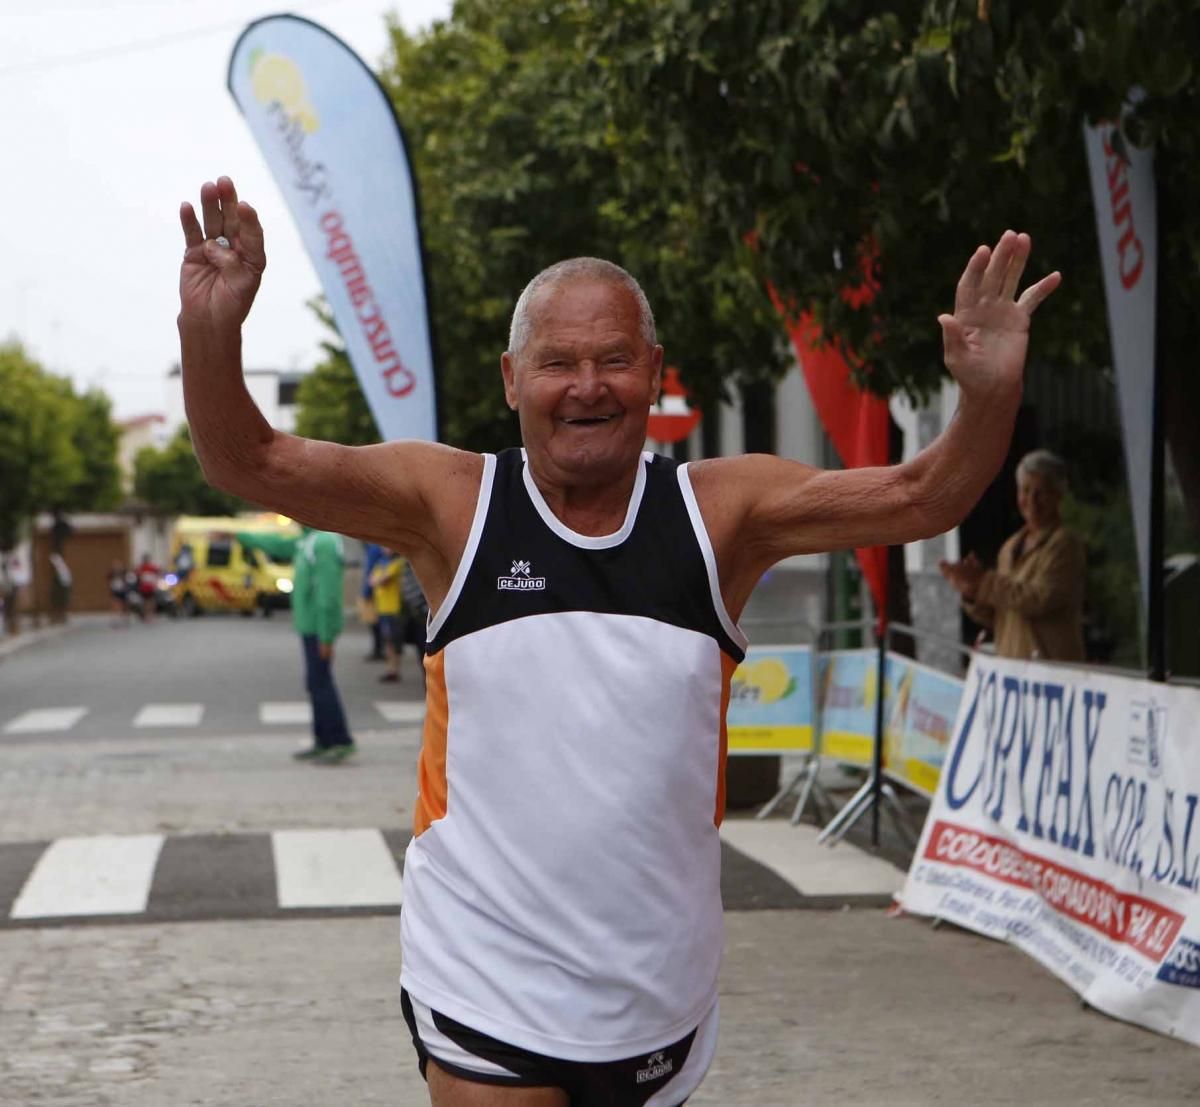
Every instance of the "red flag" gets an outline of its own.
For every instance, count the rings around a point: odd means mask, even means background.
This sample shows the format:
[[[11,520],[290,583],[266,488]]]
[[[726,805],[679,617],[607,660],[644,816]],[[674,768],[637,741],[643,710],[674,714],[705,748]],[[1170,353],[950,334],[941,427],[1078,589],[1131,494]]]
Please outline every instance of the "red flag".
[[[836,339],[821,340],[821,331],[811,313],[805,312],[796,320],[788,315],[788,330],[817,413],[844,465],[848,468],[887,465],[889,461],[889,416],[887,400],[861,389],[854,383],[851,367],[852,353],[845,351]],[[882,623],[885,619],[887,586],[887,547],[880,546],[855,550]],[[869,275],[862,286],[843,295],[853,307],[870,302],[875,296],[875,287]],[[777,308],[787,316],[777,294],[770,289]]]

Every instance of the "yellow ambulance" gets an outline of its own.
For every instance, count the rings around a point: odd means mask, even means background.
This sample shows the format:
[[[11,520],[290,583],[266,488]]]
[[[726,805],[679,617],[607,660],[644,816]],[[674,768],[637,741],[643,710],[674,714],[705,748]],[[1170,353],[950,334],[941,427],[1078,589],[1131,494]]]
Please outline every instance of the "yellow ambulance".
[[[166,578],[171,587],[176,610],[190,616],[206,612],[235,611],[248,616],[260,611],[266,617],[274,610],[289,607],[293,583],[293,569],[288,551],[301,533],[299,525],[287,518],[270,512],[243,516],[182,516],[176,521],[171,540],[171,561]],[[239,541],[239,534],[268,539],[271,557],[256,543],[253,549]]]

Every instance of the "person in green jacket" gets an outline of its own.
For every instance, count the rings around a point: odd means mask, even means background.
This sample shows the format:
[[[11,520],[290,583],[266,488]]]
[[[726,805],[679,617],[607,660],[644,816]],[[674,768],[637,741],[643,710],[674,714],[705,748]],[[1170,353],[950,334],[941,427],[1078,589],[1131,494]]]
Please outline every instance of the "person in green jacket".
[[[355,744],[349,733],[342,705],[333,677],[334,646],[343,626],[343,582],[344,564],[343,543],[340,535],[306,527],[296,547],[292,601],[293,623],[302,640],[305,663],[306,687],[312,704],[314,745],[296,754],[297,759],[323,764],[338,764],[356,751]]]

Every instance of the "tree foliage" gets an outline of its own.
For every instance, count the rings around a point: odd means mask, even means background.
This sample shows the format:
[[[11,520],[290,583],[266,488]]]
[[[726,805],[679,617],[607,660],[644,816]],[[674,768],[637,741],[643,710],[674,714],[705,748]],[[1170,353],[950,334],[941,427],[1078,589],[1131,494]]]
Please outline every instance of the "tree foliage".
[[[229,515],[246,509],[248,505],[239,499],[215,488],[206,482],[195,454],[187,427],[183,426],[163,449],[148,446],[139,450],[134,460],[134,494],[154,511],[162,514]]]
[[[322,344],[326,357],[301,381],[297,395],[296,432],[301,436],[350,445],[376,444],[380,439],[375,422],[344,347],[336,341],[337,331],[331,312],[322,298],[315,298],[307,305],[331,331],[333,337]]]
[[[1197,128],[1200,3],[1195,0],[1064,0],[1036,5],[1007,0],[765,0],[749,5],[726,0],[590,0],[589,62],[578,79],[600,82],[614,129],[650,129],[665,157],[668,179],[687,182],[703,221],[723,227],[730,252],[737,253],[748,230],[756,236],[755,267],[793,304],[812,308],[828,334],[841,336],[862,357],[862,379],[879,392],[928,393],[941,373],[940,336],[933,320],[951,301],[955,279],[972,247],[1015,225],[1033,234],[1035,271],[1062,269],[1067,281],[1038,319],[1034,356],[1044,372],[1080,364],[1104,371],[1111,363],[1094,221],[1081,128],[1085,121],[1117,117],[1132,87],[1145,93],[1131,121],[1129,140],[1155,144],[1160,191],[1160,280],[1166,367],[1174,395],[1168,411],[1175,466],[1200,528],[1200,446],[1192,430],[1200,413],[1200,386],[1190,369],[1195,303],[1200,292],[1200,221],[1189,203],[1200,160]],[[859,284],[865,267],[880,285],[874,301],[856,306],[845,295]]]
[[[0,345],[0,550],[11,549],[20,539],[24,529],[37,512],[60,508],[70,511],[101,510],[114,506],[120,493],[116,456],[117,438],[107,397],[94,390],[78,396],[68,380],[48,373],[16,341]]]
[[[1032,276],[1058,267],[1067,279],[1038,318],[1033,358],[1037,373],[1080,367],[1112,372],[1082,125],[1118,115],[1132,87],[1144,93],[1129,123],[1128,140],[1155,144],[1160,193],[1160,275],[1163,358],[1169,381],[1168,428],[1181,488],[1200,529],[1200,379],[1190,365],[1200,284],[1200,220],[1189,200],[1200,165],[1199,0],[888,0],[457,0],[450,18],[415,36],[392,26],[392,51],[380,74],[405,126],[421,192],[447,440],[485,449],[513,441],[515,430],[496,377],[509,316],[521,288],[542,266],[571,255],[598,254],[624,263],[646,286],[668,355],[702,402],[727,391],[731,382],[775,377],[791,363],[784,323],[766,293],[770,283],[789,307],[812,310],[824,329],[857,351],[862,381],[881,393],[929,394],[943,372],[937,315],[952,302],[954,284],[972,247],[1016,225],[1034,237]],[[878,287],[869,304],[850,296],[867,275]]]

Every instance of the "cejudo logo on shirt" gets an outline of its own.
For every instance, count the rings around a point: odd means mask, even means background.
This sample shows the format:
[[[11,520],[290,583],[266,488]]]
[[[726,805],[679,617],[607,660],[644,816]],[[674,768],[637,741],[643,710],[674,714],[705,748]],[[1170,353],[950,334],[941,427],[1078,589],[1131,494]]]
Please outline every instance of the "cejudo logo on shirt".
[[[664,1052],[660,1051],[650,1056],[647,1060],[647,1067],[636,1071],[636,1082],[640,1084],[658,1080],[673,1071],[674,1064],[673,1059],[666,1058]]]
[[[531,566],[529,561],[519,560],[514,560],[508,577],[499,577],[497,584],[498,590],[529,591],[546,589],[546,577],[531,577]]]

